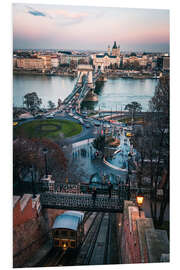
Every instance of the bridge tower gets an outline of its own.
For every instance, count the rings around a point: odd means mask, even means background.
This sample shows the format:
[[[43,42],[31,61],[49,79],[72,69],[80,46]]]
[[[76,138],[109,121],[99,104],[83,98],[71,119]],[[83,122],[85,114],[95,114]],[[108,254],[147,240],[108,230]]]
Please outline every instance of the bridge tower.
[[[85,64],[81,64],[80,66],[79,64],[77,68],[78,72],[78,78],[79,78],[78,82],[78,86],[82,86],[85,79],[87,77],[88,84],[87,86],[92,89],[96,88],[95,87],[93,81],[93,76],[92,71],[93,73],[93,69],[92,65]]]
[[[104,73],[104,66],[102,62],[101,68],[100,68],[102,73]]]

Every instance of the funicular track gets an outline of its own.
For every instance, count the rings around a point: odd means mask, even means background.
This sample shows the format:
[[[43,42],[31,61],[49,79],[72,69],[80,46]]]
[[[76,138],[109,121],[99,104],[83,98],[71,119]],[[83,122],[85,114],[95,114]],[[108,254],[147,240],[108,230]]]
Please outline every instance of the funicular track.
[[[97,213],[90,227],[84,240],[82,245],[81,246],[78,254],[76,260],[76,265],[85,265],[89,264],[94,248],[97,238],[101,224],[102,221],[104,216],[104,213]]]
[[[52,249],[38,266],[50,267],[51,266],[65,266],[86,265],[95,265],[110,264],[112,255],[111,248],[112,238],[111,240],[112,228],[113,226],[111,221],[113,213],[95,212],[87,212],[84,223],[85,228],[85,235],[82,243],[77,250],[68,250],[65,252],[59,249]]]
[[[75,263],[75,259],[80,248],[80,246],[78,250],[67,250],[66,252],[61,249],[57,248],[52,248],[48,253],[35,267],[46,267],[57,266],[70,265],[74,265]],[[84,224],[88,223],[88,225],[86,227],[88,228],[83,240],[86,238],[94,223],[96,219],[97,213],[90,212],[86,212],[84,222]]]

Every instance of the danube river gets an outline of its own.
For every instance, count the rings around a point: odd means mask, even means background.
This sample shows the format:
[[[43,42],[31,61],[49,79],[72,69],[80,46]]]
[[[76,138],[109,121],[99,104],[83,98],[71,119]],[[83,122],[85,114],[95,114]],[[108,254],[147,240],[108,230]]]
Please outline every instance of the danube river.
[[[137,101],[142,105],[143,111],[148,110],[148,103],[153,94],[158,81],[154,79],[142,79],[120,78],[108,78],[107,82],[98,82],[95,91],[99,97],[97,103],[93,104],[92,108],[96,109],[109,110],[121,110],[127,104],[133,101]],[[13,75],[13,106],[23,107],[23,99],[24,95],[28,93],[35,92],[39,95],[37,96],[42,99],[42,106],[47,108],[49,99],[57,105],[58,98],[64,100],[72,90],[74,85],[76,81],[76,78],[56,76],[22,75]]]

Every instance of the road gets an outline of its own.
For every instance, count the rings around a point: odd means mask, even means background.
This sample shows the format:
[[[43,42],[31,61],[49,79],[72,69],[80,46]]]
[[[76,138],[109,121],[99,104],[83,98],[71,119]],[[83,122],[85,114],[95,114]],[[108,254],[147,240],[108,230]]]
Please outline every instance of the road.
[[[100,132],[101,126],[102,125],[109,125],[109,121],[104,121],[102,120],[100,121],[96,119],[92,118],[87,118],[86,116],[78,114],[76,111],[72,111],[74,112],[72,114],[65,111],[60,112],[58,111],[54,111],[54,116],[52,117],[53,119],[66,120],[74,121],[75,122],[81,124],[80,120],[81,121],[83,121],[82,127],[82,131],[81,133],[71,137],[65,139],[65,143],[71,144],[80,141],[85,140],[91,138],[95,138],[98,133]],[[18,125],[21,125],[25,123],[37,120],[38,118],[33,117],[29,117],[20,120],[19,122],[19,119],[14,119],[14,121],[18,121]],[[48,119],[47,117],[52,113],[44,113],[42,119]],[[116,124],[111,124],[111,126],[114,126]],[[87,126],[88,124],[88,128]]]

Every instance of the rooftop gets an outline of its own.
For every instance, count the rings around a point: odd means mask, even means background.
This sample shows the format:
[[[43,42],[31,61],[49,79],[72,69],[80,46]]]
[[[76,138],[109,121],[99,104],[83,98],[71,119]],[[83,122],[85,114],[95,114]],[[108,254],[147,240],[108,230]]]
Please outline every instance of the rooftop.
[[[52,228],[55,229],[60,228],[64,228],[73,230],[77,230],[80,219],[78,216],[75,216],[69,215],[65,213],[61,215],[56,217],[55,221]]]

